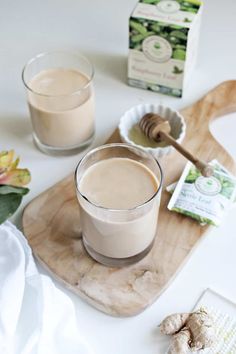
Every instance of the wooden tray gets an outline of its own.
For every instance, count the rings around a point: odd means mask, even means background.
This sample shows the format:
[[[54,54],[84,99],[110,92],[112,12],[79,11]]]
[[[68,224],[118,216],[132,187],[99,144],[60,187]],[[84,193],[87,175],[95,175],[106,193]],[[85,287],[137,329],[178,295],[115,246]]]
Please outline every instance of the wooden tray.
[[[169,195],[165,190],[165,186],[177,180],[182,171],[186,161],[180,154],[174,153],[160,161],[164,171],[165,178],[159,217],[157,237],[152,251],[141,261],[134,265],[121,269],[108,268],[97,263],[89,257],[83,247],[80,237],[80,227],[79,212],[72,175],[66,178],[30,202],[23,212],[23,229],[35,256],[51,273],[67,287],[98,309],[111,315],[122,316],[131,316],[139,313],[155,301],[167,287],[181,269],[192,252],[208,229],[208,227],[203,227],[191,219],[167,210]],[[233,160],[214,138],[209,131],[209,124],[211,120],[222,115],[236,110],[236,81],[226,81],[207,94],[195,104],[181,111],[187,123],[187,131],[184,143],[188,148],[206,160],[217,159],[232,172],[236,172],[236,166]],[[119,134],[117,129],[107,142],[120,142]]]

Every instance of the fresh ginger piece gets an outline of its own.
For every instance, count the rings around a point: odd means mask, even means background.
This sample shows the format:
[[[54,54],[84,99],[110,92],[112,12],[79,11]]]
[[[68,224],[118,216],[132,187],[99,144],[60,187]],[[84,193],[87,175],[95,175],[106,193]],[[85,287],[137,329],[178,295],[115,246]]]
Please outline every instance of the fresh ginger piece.
[[[192,350],[199,350],[207,348],[210,348],[215,341],[215,330],[213,320],[211,316],[205,311],[205,310],[201,309],[200,310],[191,314],[190,315],[187,321],[186,325],[188,328],[191,334],[191,342],[190,346]]]
[[[174,335],[173,335],[170,347],[168,353],[169,354],[185,354],[189,353],[190,347],[189,345],[190,341],[190,333],[188,329],[187,328],[183,328],[181,331]]]
[[[160,329],[161,333],[169,335],[172,335],[176,333],[182,329],[184,327],[187,320],[189,316],[189,313],[175,313],[177,314],[173,314],[167,317],[162,321],[160,325]]]
[[[172,342],[168,354],[185,354],[190,351],[198,351],[206,348],[210,348],[216,340],[215,333],[214,323],[212,318],[203,308],[197,311],[192,313],[183,313],[173,314],[165,318],[160,325],[160,330],[163,334],[167,334],[172,335]]]

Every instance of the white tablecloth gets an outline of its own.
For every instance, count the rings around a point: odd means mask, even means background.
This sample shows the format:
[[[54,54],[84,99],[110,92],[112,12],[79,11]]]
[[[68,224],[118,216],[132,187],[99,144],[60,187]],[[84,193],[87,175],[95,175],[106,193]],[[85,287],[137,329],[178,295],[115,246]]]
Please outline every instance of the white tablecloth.
[[[0,226],[0,354],[88,354],[93,352],[81,338],[77,327],[74,307],[70,299],[55,286],[49,277],[39,274],[32,255],[31,250],[26,240],[23,235],[11,222],[6,222]],[[27,301],[30,297],[31,301]]]

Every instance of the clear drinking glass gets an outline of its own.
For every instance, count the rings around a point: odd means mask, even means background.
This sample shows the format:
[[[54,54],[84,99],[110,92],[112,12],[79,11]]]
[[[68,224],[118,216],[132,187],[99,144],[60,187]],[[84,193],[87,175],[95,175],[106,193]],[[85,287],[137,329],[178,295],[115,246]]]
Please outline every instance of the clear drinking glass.
[[[119,267],[131,264],[140,260],[149,252],[152,247],[156,233],[158,216],[162,185],[162,171],[158,161],[149,154],[138,148],[125,144],[108,144],[95,149],[86,154],[84,158],[79,163],[75,172],[75,180],[77,195],[80,207],[81,226],[83,243],[87,251],[94,259],[103,264],[109,266]],[[149,200],[138,206],[131,209],[111,209],[96,205],[90,201],[80,190],[80,182],[89,167],[103,160],[115,157],[130,159],[136,161],[144,165],[156,179],[158,182],[156,191]],[[138,179],[138,176],[133,177]]]
[[[67,52],[59,51],[40,54],[30,60],[25,66],[22,73],[22,77],[27,93],[27,97],[31,120],[33,128],[33,139],[39,149],[46,153],[53,154],[68,154],[75,153],[90,144],[93,139],[95,131],[94,102],[94,93],[93,84],[94,70],[92,65],[87,58],[79,54]]]

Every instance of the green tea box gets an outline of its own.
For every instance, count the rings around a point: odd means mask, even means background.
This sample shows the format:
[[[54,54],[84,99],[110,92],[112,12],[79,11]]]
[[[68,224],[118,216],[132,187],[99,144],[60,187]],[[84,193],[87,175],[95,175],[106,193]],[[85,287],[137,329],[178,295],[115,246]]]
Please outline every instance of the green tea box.
[[[128,69],[128,81],[129,85],[177,97],[181,97],[186,83],[190,77],[195,64],[196,58],[202,8],[202,3],[197,0],[140,0],[136,6],[129,20],[129,46]]]

